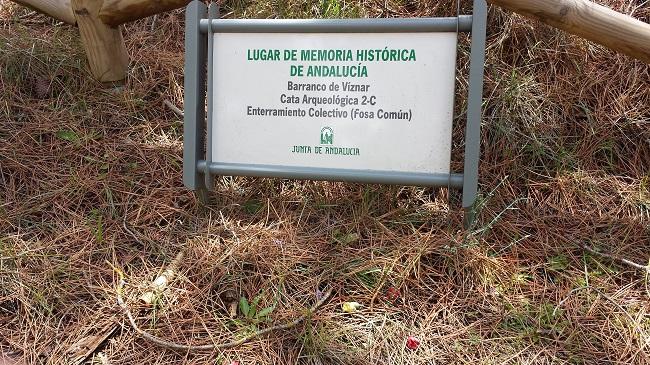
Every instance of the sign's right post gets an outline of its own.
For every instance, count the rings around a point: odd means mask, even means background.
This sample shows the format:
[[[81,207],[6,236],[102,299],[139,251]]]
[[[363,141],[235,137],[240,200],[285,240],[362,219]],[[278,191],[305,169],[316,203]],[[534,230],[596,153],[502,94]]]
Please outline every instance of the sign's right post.
[[[487,5],[485,0],[474,0],[473,8],[471,40],[470,60],[469,86],[465,140],[465,150],[463,180],[463,191],[462,204],[465,212],[464,221],[465,228],[469,229],[473,226],[476,214],[476,205],[478,182],[478,171],[480,156],[480,131],[482,115],[483,85],[487,15]]]

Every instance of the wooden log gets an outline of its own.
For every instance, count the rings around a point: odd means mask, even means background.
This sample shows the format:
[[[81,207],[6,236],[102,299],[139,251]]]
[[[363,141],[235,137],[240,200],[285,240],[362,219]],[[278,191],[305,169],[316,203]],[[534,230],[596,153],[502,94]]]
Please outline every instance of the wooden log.
[[[37,11],[43,13],[68,24],[75,24],[75,19],[71,5],[70,0],[14,0],[19,4],[28,7]]]
[[[586,0],[488,0],[489,2],[527,17],[533,18],[557,28],[561,29],[650,64],[650,25],[634,18],[617,12],[608,8]]]
[[[79,29],[81,37],[86,53],[90,69],[94,77],[101,82],[110,83],[123,80],[126,76],[129,61],[127,51],[123,39],[120,27],[111,27],[101,22],[98,15],[101,5],[101,0],[72,0],[72,5]]]
[[[147,17],[152,15],[186,6],[190,0],[104,0],[103,4],[99,13],[99,17],[104,23],[112,26],[116,26],[128,22]]]

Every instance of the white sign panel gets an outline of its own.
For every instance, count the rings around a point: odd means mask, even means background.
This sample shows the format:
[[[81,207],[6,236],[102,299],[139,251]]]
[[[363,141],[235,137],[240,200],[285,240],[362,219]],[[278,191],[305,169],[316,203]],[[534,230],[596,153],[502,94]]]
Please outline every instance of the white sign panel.
[[[449,174],[457,34],[439,33],[356,33],[351,34],[219,33],[214,34],[213,112],[212,160],[216,162],[383,171],[433,173]]]

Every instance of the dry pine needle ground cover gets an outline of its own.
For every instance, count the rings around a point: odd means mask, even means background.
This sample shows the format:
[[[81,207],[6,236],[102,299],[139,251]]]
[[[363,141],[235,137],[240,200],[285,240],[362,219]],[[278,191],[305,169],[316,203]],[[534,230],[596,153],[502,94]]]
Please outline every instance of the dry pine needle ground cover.
[[[119,92],[105,90],[90,78],[76,30],[2,0],[0,15],[0,363],[61,364],[71,360],[88,340],[117,324],[107,340],[87,361],[104,364],[285,364],[302,363],[325,364],[650,364],[650,286],[646,270],[623,263],[622,258],[647,266],[650,251],[650,67],[554,29],[490,8],[489,21],[478,223],[471,232],[462,232],[458,194],[444,189],[222,177],[205,208],[181,183],[182,121],[163,101],[182,107],[183,11],[176,11],[126,25],[124,33],[132,60],[127,86]],[[453,2],[413,1],[232,1],[223,4],[226,17],[359,17],[436,16],[456,14]],[[302,323],[228,350],[191,353],[165,350],[136,335],[115,302],[119,269],[126,275],[124,295],[142,328],[167,340],[183,344],[222,343],[299,316],[316,301],[317,294],[329,287],[334,291],[322,308]],[[144,309],[136,299],[181,250],[185,255],[172,282],[152,308]],[[258,308],[273,308],[260,318],[230,317],[226,293],[258,301]],[[649,22],[648,2],[606,0],[601,3]],[[458,110],[465,104],[468,42],[461,41]],[[363,305],[356,313],[343,313],[341,302],[356,301]],[[414,351],[404,346],[408,335],[418,336],[422,344]],[[460,112],[454,138],[462,140],[463,116]],[[457,144],[454,168],[462,163],[462,145]],[[611,258],[587,251],[584,246],[619,257]]]

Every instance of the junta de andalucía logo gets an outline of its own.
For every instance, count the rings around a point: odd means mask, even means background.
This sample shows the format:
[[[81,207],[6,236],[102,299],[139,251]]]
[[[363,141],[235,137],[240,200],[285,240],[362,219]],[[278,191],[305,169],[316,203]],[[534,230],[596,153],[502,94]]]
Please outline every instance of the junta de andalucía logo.
[[[321,129],[320,138],[320,144],[328,144],[332,146],[333,142],[334,133],[331,127],[326,126]]]

